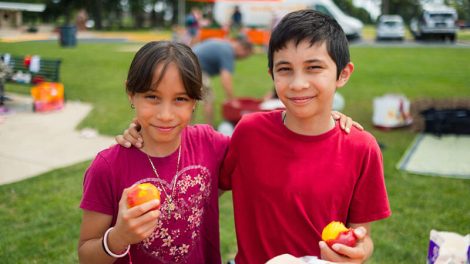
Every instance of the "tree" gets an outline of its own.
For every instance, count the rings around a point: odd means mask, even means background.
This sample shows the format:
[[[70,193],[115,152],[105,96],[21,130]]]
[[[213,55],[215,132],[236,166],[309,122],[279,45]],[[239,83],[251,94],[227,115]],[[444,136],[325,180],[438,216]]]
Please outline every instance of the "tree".
[[[133,18],[134,22],[134,27],[137,28],[142,28],[144,25],[144,9],[146,2],[145,0],[131,0],[133,1],[129,1],[131,14]]]
[[[372,21],[370,15],[365,9],[356,7],[353,4],[352,0],[333,0],[336,5],[345,13],[357,18],[363,22],[364,23],[371,23]]]
[[[389,10],[388,14],[397,14],[401,15],[406,22],[408,22],[419,13],[419,11],[421,8],[420,1],[418,0],[388,0],[389,4]]]

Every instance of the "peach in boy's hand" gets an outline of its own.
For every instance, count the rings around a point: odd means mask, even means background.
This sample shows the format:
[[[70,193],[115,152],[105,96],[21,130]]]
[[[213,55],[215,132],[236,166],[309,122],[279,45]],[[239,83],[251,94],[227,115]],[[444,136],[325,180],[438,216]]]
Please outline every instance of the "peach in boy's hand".
[[[145,203],[154,199],[159,200],[160,200],[160,192],[156,187],[156,186],[151,183],[142,183],[131,187],[131,188],[128,193],[127,200],[128,209],[138,205]],[[153,208],[153,210],[157,209],[161,206],[158,205],[157,207]]]
[[[337,221],[333,221],[326,226],[325,226],[322,232],[322,240],[326,242],[330,248],[334,244],[338,243],[343,244],[350,247],[354,247],[356,244],[357,238],[352,228],[348,228],[342,223]]]

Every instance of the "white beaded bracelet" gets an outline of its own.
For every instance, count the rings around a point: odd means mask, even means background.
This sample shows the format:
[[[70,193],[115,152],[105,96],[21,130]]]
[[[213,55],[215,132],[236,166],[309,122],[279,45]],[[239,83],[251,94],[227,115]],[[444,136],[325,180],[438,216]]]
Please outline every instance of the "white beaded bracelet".
[[[128,245],[126,250],[121,254],[116,254],[111,251],[108,246],[107,240],[109,233],[113,228],[114,227],[110,227],[105,233],[102,242],[103,240],[102,246],[103,244],[103,248],[106,253],[107,254],[112,257],[117,258],[121,258],[125,256],[129,253],[130,247],[130,245]]]

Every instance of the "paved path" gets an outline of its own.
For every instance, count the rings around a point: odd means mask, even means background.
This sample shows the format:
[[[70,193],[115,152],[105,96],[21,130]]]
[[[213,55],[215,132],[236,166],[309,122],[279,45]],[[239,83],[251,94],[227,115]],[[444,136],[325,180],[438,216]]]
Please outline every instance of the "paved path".
[[[67,102],[62,110],[46,113],[32,113],[28,97],[20,97],[9,94],[9,97],[13,97],[9,104],[13,112],[6,115],[0,115],[0,185],[26,179],[54,169],[71,165],[94,158],[97,152],[112,145],[115,140],[111,137],[106,137],[94,134],[91,130],[76,131],[75,128],[78,124],[92,109],[91,105],[78,102]],[[11,105],[14,101],[17,105]]]
[[[116,41],[139,42],[147,42],[157,40],[168,40],[172,37],[170,31],[163,31],[153,30],[155,31],[139,32],[111,32],[89,31],[78,31],[76,35],[78,43],[81,41]],[[0,29],[0,42],[13,42],[36,41],[58,41],[59,37],[59,32],[54,31],[53,27],[48,26],[44,26],[39,29],[39,32],[31,33],[26,32],[25,28],[19,29]]]

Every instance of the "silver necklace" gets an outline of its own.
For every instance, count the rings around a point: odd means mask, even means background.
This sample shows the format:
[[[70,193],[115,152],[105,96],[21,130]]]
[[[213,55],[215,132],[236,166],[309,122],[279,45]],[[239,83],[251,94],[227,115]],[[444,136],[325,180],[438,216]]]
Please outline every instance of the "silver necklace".
[[[181,144],[180,144],[178,152],[178,157],[175,175],[174,176],[172,180],[173,182],[173,186],[171,190],[171,195],[168,195],[168,193],[165,188],[165,187],[161,182],[160,185],[166,196],[167,202],[168,202],[167,209],[168,214],[170,214],[176,207],[174,203],[174,194],[177,180],[181,154]],[[159,175],[149,155],[147,154],[148,159],[151,165],[153,171],[157,178],[163,181],[163,180]]]

